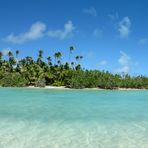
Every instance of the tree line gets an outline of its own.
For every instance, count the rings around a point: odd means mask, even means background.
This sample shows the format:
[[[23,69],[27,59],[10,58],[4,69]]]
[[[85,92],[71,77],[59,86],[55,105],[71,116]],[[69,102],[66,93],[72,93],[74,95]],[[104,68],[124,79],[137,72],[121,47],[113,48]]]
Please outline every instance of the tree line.
[[[10,50],[7,55],[9,57],[5,59],[2,51],[0,51],[0,86],[7,87],[23,87],[27,86],[44,87],[47,85],[58,86],[65,86],[71,88],[99,88],[106,89],[129,88],[134,88],[143,89],[143,88],[147,89],[148,87],[148,77],[142,75],[134,77],[127,74],[122,75],[118,74],[113,74],[107,71],[91,70],[84,69],[82,68],[80,63],[83,58],[83,56],[79,55],[75,56],[75,59],[71,59],[71,55],[72,55],[74,50],[75,50],[73,46],[69,47],[69,58],[68,62],[62,62],[62,54],[60,51],[56,52],[53,55],[54,59],[50,56],[48,56],[46,60],[44,60],[43,55],[43,50],[39,50],[37,60],[35,60],[30,56],[26,56],[26,57],[19,60],[19,56],[20,52],[21,51],[17,50],[13,54]]]

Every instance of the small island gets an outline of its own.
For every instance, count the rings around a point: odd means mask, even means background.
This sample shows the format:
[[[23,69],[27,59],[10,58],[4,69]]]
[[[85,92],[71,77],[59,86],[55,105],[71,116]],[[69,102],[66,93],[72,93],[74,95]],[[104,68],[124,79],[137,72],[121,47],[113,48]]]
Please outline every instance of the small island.
[[[148,72],[147,68],[148,42],[148,0],[61,0],[0,0],[0,19],[1,17],[0,32],[0,148],[148,148]]]
[[[19,59],[20,50],[16,50],[15,54],[10,51],[8,52],[7,57],[4,58],[3,52],[0,52],[0,86],[5,87],[30,87],[34,86],[34,87],[57,86],[63,86],[69,88],[74,88],[78,89],[87,88],[112,89],[148,89],[148,77],[140,75],[141,76],[131,76],[127,74],[113,74],[107,71],[91,70],[84,69],[81,65],[81,60],[83,60],[83,56],[79,55],[75,55],[75,59],[71,59],[73,52],[75,49],[72,45],[69,48],[69,61],[65,62],[62,62],[62,53],[59,51],[53,54],[53,59],[51,55],[46,58],[43,57],[43,50],[39,50],[37,60],[34,60],[33,57],[29,56]]]

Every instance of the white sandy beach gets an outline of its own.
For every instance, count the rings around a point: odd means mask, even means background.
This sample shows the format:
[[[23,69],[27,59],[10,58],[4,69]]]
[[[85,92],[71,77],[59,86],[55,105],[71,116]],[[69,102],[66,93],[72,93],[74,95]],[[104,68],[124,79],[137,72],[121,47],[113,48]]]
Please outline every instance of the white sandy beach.
[[[29,88],[36,88],[34,89],[38,88],[49,89],[69,89],[71,88],[67,88],[64,86],[51,86],[39,87],[31,86],[26,87]]]
[[[81,90],[114,90],[123,91],[127,91],[140,90],[146,90],[148,89],[143,89],[129,88],[121,88],[113,89],[109,89],[95,88],[84,88]],[[39,88],[44,89],[56,89],[58,90],[63,89],[67,89],[65,90],[70,89],[75,89],[73,88],[68,88],[65,86],[51,86],[39,87],[31,86],[26,87],[28,88],[41,89]]]

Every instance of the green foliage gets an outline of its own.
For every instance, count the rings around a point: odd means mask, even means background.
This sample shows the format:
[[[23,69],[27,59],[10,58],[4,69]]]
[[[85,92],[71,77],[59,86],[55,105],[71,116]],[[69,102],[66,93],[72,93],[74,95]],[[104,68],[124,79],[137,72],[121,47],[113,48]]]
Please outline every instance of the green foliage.
[[[13,87],[11,86],[15,87],[13,86],[18,87],[22,87],[26,86],[27,82],[27,80],[18,73],[6,73],[2,76],[4,77],[0,76],[2,77],[0,81],[0,85],[4,87]]]
[[[57,80],[51,85],[54,86],[64,86],[64,83],[60,81],[57,81]]]
[[[148,89],[148,77],[142,76],[132,77],[129,75],[124,75],[112,74],[108,72],[96,70],[83,70],[80,63],[83,58],[83,56],[75,56],[75,61],[71,61],[71,55],[74,51],[74,47],[72,45],[69,49],[69,62],[63,63],[62,62],[62,53],[58,51],[53,55],[54,57],[54,64],[51,62],[53,61],[51,56],[47,56],[47,61],[43,61],[43,50],[39,50],[37,59],[36,61],[30,56],[28,56],[20,60],[18,60],[19,53],[20,53],[18,49],[14,54],[11,52],[8,53],[8,60],[4,59],[3,58],[3,54],[4,53],[0,52],[0,86],[9,87],[20,87],[32,85],[38,87],[45,87],[46,85],[61,86],[65,86],[71,88],[101,88],[106,89],[129,88],[136,88],[140,89],[143,88]],[[12,56],[15,55],[16,57]]]
[[[86,71],[79,70],[77,71],[73,71],[72,77],[69,79],[67,87],[74,88],[95,88],[110,89],[127,88],[134,88],[141,89],[143,88],[148,89],[148,78],[146,77],[140,76],[142,77],[132,77],[128,75],[124,76],[126,77],[122,77],[119,75],[114,75],[108,72],[104,72],[93,70],[95,71],[90,71],[86,70]]]
[[[91,73],[87,71],[77,70],[79,71],[74,71],[72,76],[70,80],[69,79],[70,84],[69,87],[74,88],[90,88],[97,87],[98,84],[95,78],[96,77],[92,77]]]
[[[46,86],[46,82],[44,77],[39,77],[35,83],[35,87],[45,87]]]

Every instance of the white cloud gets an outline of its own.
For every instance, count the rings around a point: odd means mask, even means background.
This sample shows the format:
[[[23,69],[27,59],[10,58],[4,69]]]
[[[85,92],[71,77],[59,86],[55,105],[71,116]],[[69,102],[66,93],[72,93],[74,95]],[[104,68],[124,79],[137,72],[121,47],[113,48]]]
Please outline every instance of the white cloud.
[[[95,8],[93,7],[89,7],[91,8],[85,9],[84,8],[83,13],[91,15],[95,17],[97,16],[97,12]]]
[[[49,30],[48,32],[48,36],[51,37],[62,39],[64,39],[70,36],[75,28],[72,22],[73,21],[69,21],[64,25],[64,29],[62,30],[59,29],[55,30]]]
[[[127,55],[127,54],[122,51],[120,51],[120,56],[118,60],[119,65],[120,63],[120,68],[117,69],[116,72],[121,73],[129,73],[131,64],[131,57]]]
[[[46,25],[44,23],[40,22],[37,22],[33,24],[32,25],[29,30],[29,31],[22,33],[18,35],[14,35],[13,33],[9,35],[4,39],[5,41],[17,44],[20,44],[26,42],[26,41],[35,40],[44,36],[44,32],[46,29]]]
[[[115,69],[115,72],[120,73],[125,73],[126,74],[132,71],[133,67],[135,67],[139,66],[139,63],[137,61],[133,61],[131,57],[124,52],[122,51],[120,51],[120,58],[119,56],[118,62],[120,66],[116,71]]]
[[[101,29],[95,29],[93,32],[93,36],[97,37],[101,37],[103,32]]]
[[[108,16],[112,21],[117,20],[118,20],[119,16],[117,12],[114,14],[109,14]]]
[[[122,51],[120,51],[121,56],[120,57],[118,60],[119,64],[123,66],[125,65],[129,65],[129,63],[131,59],[131,57],[127,55],[127,54]]]
[[[144,38],[140,40],[139,43],[139,44],[143,45],[148,44],[148,38]]]
[[[101,60],[103,61],[99,62],[99,66],[102,66],[107,64],[107,61],[105,60]]]
[[[121,39],[122,38],[127,38],[129,35],[130,34],[131,22],[129,18],[130,17],[124,17],[119,23],[118,31],[119,31]]]

